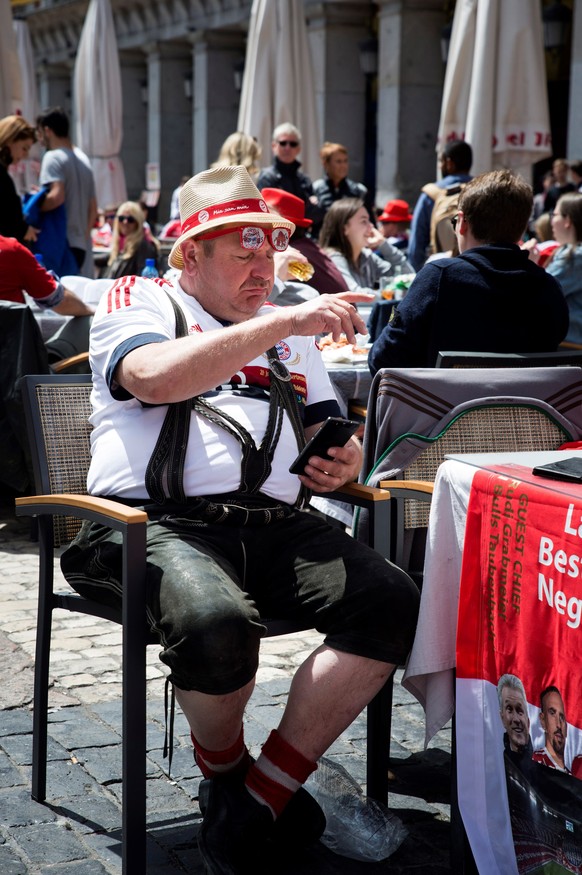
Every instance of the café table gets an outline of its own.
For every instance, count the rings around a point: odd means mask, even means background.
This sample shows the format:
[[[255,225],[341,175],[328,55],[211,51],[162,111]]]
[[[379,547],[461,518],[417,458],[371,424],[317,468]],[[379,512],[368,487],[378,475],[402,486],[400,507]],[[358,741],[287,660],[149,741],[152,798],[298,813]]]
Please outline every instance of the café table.
[[[582,457],[582,450],[503,453],[487,453],[450,456],[440,467],[435,480],[429,519],[419,617],[412,649],[408,659],[402,684],[423,706],[425,713],[425,745],[452,718],[455,707],[455,677],[458,607],[466,518],[473,478],[477,471],[492,465],[518,464],[531,468],[570,456]],[[550,488],[552,481],[548,480],[545,487]]]
[[[454,753],[459,808],[478,871],[514,875],[551,865],[582,859],[582,708],[579,695],[579,635],[582,606],[582,483],[535,477],[532,468],[573,457],[582,462],[582,450],[570,449],[556,451],[452,455],[440,466],[435,482],[429,522],[419,620],[402,684],[425,706],[427,744],[455,713]],[[550,735],[540,715],[540,693],[547,688],[558,691],[566,717],[562,766],[545,755]],[[509,718],[501,704],[506,688],[524,704],[523,716]],[[513,735],[520,726],[519,744]],[[511,689],[517,681],[522,692]]]
[[[354,362],[334,363],[326,362],[325,366],[339,403],[342,415],[348,417],[350,402],[354,401],[361,405],[366,407],[372,379],[366,359]]]

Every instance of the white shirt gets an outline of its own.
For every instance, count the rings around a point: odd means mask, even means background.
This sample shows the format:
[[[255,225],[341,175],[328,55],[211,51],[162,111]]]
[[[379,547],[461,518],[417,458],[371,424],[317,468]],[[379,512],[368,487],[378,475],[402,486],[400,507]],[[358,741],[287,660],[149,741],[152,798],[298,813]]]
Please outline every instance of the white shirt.
[[[192,297],[183,291],[178,281],[146,280],[140,277],[122,277],[102,296],[94,318],[91,332],[90,357],[93,374],[92,459],[88,476],[88,491],[93,494],[133,498],[146,498],[145,472],[167,411],[167,405],[149,407],[120,390],[126,400],[114,400],[111,374],[122,356],[138,345],[175,338],[175,315],[166,291],[178,302],[185,314],[190,334],[211,329],[227,330]],[[184,477],[185,495],[212,495],[235,491],[240,487],[240,443],[222,428],[192,413]],[[226,384],[204,395],[212,404],[228,413],[245,427],[259,446],[267,425],[269,372],[266,356],[261,355],[249,363]],[[292,379],[305,410],[317,403],[318,422],[338,412],[337,401],[313,337],[289,337],[277,344],[278,355],[292,374]],[[293,504],[301,483],[287,470],[299,451],[290,423],[286,416],[274,456],[273,469],[261,490],[265,495]],[[265,304],[257,315],[266,314],[273,305]]]

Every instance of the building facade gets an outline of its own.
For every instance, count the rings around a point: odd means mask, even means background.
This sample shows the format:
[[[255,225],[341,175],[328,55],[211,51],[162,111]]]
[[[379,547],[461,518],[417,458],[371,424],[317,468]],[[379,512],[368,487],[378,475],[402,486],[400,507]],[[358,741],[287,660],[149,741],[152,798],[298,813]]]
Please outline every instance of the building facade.
[[[390,197],[403,197],[414,204],[420,187],[437,173],[435,147],[445,70],[441,49],[441,36],[454,7],[452,0],[303,0],[314,66],[318,111],[324,139],[345,143],[350,153],[350,176],[375,188],[378,205]],[[236,129],[251,0],[111,0],[120,59],[124,110],[122,158],[130,197],[136,198],[146,186],[146,165],[159,165],[161,192],[157,220],[167,220],[171,193],[183,175],[199,172],[215,160],[222,141]],[[73,114],[72,83],[76,52],[89,0],[42,0],[13,4],[13,14],[27,20],[32,40],[41,106],[62,105]],[[571,29],[571,59],[568,65],[569,101],[560,121],[567,133],[567,157],[582,158],[582,113],[575,111],[582,97],[582,16],[579,2],[565,0],[574,13]]]

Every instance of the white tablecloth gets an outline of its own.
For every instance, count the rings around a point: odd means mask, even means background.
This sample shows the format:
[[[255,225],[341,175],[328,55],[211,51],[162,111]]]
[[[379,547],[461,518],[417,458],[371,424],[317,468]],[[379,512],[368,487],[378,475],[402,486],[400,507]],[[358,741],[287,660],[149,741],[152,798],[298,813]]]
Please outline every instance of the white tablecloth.
[[[436,477],[430,513],[424,568],[424,575],[419,617],[415,637],[402,682],[424,707],[426,720],[425,745],[451,718],[454,711],[454,670],[456,662],[456,636],[461,567],[466,517],[472,480],[477,470],[490,464],[505,464],[514,463],[532,467],[569,456],[582,456],[582,451],[544,451],[527,453],[500,453],[474,454],[453,457],[441,465]]]

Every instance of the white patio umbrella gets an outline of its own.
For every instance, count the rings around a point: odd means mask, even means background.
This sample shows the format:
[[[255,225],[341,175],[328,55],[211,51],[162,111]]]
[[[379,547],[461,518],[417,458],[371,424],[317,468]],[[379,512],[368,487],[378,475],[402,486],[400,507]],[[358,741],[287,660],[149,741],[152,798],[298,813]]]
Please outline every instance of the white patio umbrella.
[[[321,138],[316,106],[313,66],[307,33],[303,0],[253,0],[248,35],[247,48],[237,128],[257,138],[263,150],[263,164],[270,163],[272,132],[274,127],[283,122],[290,122],[298,127],[302,134],[302,147],[300,157],[303,170],[313,178],[321,176],[321,163],[319,157]]]
[[[98,204],[102,207],[117,206],[127,198],[124,170],[119,154],[122,141],[122,95],[119,59],[113,17],[109,0],[91,0],[85,20],[77,53],[74,72],[74,95],[76,122],[76,141],[89,157],[94,172]]]
[[[13,35],[13,24],[10,0],[0,0],[0,118],[13,114],[18,110],[21,99],[21,79],[15,42]]]
[[[452,139],[464,139],[471,144],[474,156],[472,172],[476,174],[498,168],[511,168],[529,178],[534,163],[552,154],[540,0],[457,0],[454,17],[445,81],[438,137],[439,146]]]
[[[32,44],[28,23],[23,20],[14,20],[13,25],[15,37],[17,54],[22,86],[20,107],[18,107],[25,119],[34,125],[39,111],[38,93]]]

